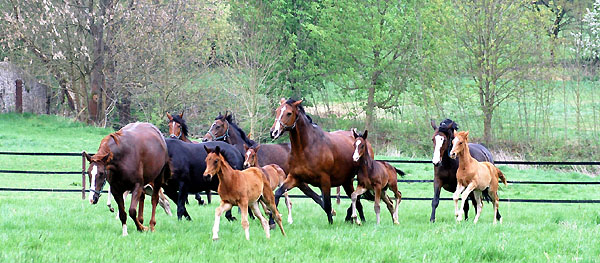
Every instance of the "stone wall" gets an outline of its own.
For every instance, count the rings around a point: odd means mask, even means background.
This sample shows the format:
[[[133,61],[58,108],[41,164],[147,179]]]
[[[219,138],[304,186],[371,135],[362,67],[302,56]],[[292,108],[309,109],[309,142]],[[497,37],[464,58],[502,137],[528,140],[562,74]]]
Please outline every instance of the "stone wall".
[[[37,114],[46,114],[48,108],[47,101],[48,87],[39,83],[33,78],[20,69],[8,62],[0,62],[0,112],[3,113],[12,112],[16,111],[16,80],[20,79],[23,81],[22,96],[22,102],[23,112],[29,112]]]

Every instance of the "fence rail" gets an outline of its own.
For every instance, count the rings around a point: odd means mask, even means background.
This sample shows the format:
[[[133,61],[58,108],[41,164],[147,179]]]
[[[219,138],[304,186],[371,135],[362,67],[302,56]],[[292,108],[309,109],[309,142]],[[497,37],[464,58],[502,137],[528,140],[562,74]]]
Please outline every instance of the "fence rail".
[[[53,174],[60,174],[64,175],[73,174],[82,174],[82,189],[62,189],[40,188],[0,188],[0,191],[39,192],[53,192],[57,193],[80,192],[84,200],[87,189],[85,188],[86,166],[86,160],[83,153],[43,153],[21,152],[0,152],[0,155],[42,156],[53,156],[72,157],[77,156],[82,158],[82,167],[80,171],[37,171],[15,170],[0,170],[0,173],[25,174],[40,174],[44,175]],[[560,162],[530,161],[495,161],[495,164],[512,165],[530,165],[534,166],[538,165],[549,166],[573,165],[580,166],[584,165],[593,166],[600,166],[600,162],[589,162],[591,161],[577,162],[570,161]],[[553,185],[600,185],[600,181],[579,181],[561,182],[539,181],[507,181],[511,184],[530,184]],[[600,200],[555,200],[521,199],[513,199],[507,198],[500,201],[534,203],[600,203]],[[398,160],[380,159],[380,161],[384,161],[392,163],[419,164],[430,164],[431,160]],[[398,183],[432,183],[434,180],[421,180],[399,179]],[[402,200],[431,200],[431,198],[411,197],[406,197]],[[307,198],[306,196],[300,195],[290,195],[290,197],[299,198]],[[452,200],[449,198],[440,198],[440,200]]]

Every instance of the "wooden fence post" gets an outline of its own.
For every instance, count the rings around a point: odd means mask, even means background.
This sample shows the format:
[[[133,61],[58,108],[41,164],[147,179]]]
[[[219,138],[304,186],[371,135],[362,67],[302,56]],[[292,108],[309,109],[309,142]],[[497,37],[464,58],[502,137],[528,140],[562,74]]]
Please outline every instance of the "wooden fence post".
[[[86,172],[86,159],[83,151],[82,153],[82,200],[85,200],[85,196],[86,196],[85,192],[86,182],[85,178]]]

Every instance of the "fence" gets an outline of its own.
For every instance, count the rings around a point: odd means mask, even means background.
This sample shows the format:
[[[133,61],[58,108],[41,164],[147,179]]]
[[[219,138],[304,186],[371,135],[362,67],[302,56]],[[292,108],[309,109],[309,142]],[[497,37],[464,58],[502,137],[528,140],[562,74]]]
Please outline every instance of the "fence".
[[[73,189],[55,189],[33,188],[4,188],[0,187],[0,191],[44,192],[54,192],[58,193],[73,192],[77,192],[81,191],[82,199],[85,199],[86,191],[86,160],[83,153],[39,153],[17,152],[0,152],[0,155],[44,156],[51,156],[72,157],[79,156],[82,160],[82,164],[81,171],[37,171],[15,170],[0,170],[0,173],[25,174],[81,174],[82,178],[82,186],[81,190]],[[583,165],[590,166],[600,166],[600,162],[546,162],[524,161],[495,161],[495,164],[514,165],[554,166],[561,165],[574,165],[579,166]],[[554,185],[600,185],[600,181],[592,181],[594,182],[585,181],[555,182],[549,181],[508,181],[508,183],[515,184],[531,184]],[[600,203],[600,200],[564,200],[524,199],[499,199],[502,201],[536,203]],[[428,164],[432,162],[428,160],[380,160],[392,163],[421,164]],[[399,179],[398,182],[403,183],[432,183],[433,180],[408,180]],[[431,198],[410,197],[404,198],[403,196],[403,200],[431,200]],[[307,198],[306,196],[300,195],[290,195],[290,197],[297,198]],[[440,198],[440,200],[452,200],[449,198]]]

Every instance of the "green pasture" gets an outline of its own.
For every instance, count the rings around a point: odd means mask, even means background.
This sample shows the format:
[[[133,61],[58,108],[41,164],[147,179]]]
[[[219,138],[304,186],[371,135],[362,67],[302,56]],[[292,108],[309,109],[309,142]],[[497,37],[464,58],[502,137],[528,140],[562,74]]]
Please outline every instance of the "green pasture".
[[[270,240],[266,239],[258,221],[250,221],[250,242],[245,240],[240,223],[221,220],[220,241],[211,242],[211,230],[218,198],[210,205],[199,206],[193,201],[187,208],[194,221],[179,221],[175,217],[169,217],[159,208],[157,212],[157,228],[155,233],[137,233],[132,220],[128,219],[129,237],[121,237],[121,225],[105,206],[106,195],[102,196],[97,206],[92,206],[77,193],[0,192],[0,262],[130,262],[278,262],[572,262],[600,262],[600,211],[597,204],[545,204],[501,202],[499,207],[505,222],[501,225],[492,225],[492,206],[485,203],[479,224],[473,225],[472,221],[455,223],[453,213],[453,202],[441,201],[437,213],[437,223],[429,224],[430,201],[403,201],[399,207],[400,225],[392,226],[390,214],[382,207],[382,223],[377,227],[372,202],[364,202],[367,220],[362,227],[343,222],[345,211],[351,202],[343,198],[341,205],[333,204],[338,213],[332,226],[328,224],[324,212],[309,199],[293,199],[294,224],[284,226],[288,236],[284,237],[275,229]],[[111,130],[92,128],[59,117],[9,114],[0,116],[0,151],[66,152],[95,151],[101,138]],[[523,199],[600,199],[598,185],[546,185],[513,184],[501,187],[500,198]],[[81,166],[81,157],[6,156],[0,155],[0,170],[26,170],[79,171]],[[81,189],[81,175],[0,174],[0,188],[31,188]],[[550,169],[520,169],[500,165],[508,180],[521,181],[598,181],[597,177],[571,172],[563,172]],[[400,183],[399,187],[404,197],[432,197],[431,183]],[[409,174],[403,179],[432,179],[433,166],[420,164],[401,164],[397,166]],[[150,218],[150,206],[147,201],[145,212],[146,226]],[[287,212],[284,205],[279,205],[285,221]],[[442,191],[442,197],[451,197],[450,193]],[[171,201],[172,211],[176,212],[176,206]],[[293,190],[291,194],[300,194],[299,190]]]

